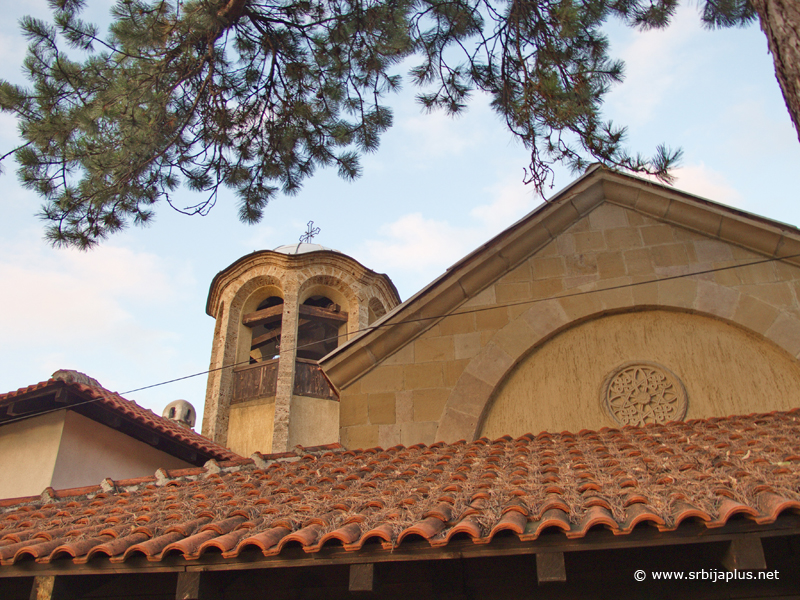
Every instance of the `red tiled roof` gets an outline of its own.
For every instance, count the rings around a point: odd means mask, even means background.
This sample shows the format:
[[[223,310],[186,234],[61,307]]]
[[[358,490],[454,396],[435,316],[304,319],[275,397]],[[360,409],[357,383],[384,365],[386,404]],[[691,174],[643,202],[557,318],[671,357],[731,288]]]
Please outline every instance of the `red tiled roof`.
[[[353,552],[373,540],[391,549],[422,538],[432,546],[445,546],[458,537],[484,545],[503,532],[528,543],[548,531],[570,538],[581,538],[598,525],[624,536],[641,524],[671,532],[688,520],[699,520],[708,529],[724,526],[733,515],[742,515],[758,524],[772,524],[784,510],[800,512],[800,410],[594,432],[528,435],[516,439],[350,451],[333,446],[228,462],[179,471],[157,472],[155,477],[113,482],[106,479],[102,486],[57,492],[49,489],[42,497],[0,501],[0,563],[8,565],[33,558],[41,563],[70,559],[79,564],[99,556],[118,563],[142,556],[156,562],[174,554],[192,560],[210,551],[231,559],[250,549],[277,556],[289,545],[298,545],[311,554],[331,544]]]
[[[64,387],[80,395],[90,402],[95,402],[115,413],[153,431],[166,436],[180,443],[218,460],[228,460],[241,459],[239,455],[188,428],[184,427],[173,421],[164,418],[130,400],[124,398],[118,394],[101,387],[84,385],[79,383],[52,379],[0,395],[0,408],[23,395],[50,390],[56,391],[60,387]],[[64,404],[62,408],[70,408],[71,404]]]

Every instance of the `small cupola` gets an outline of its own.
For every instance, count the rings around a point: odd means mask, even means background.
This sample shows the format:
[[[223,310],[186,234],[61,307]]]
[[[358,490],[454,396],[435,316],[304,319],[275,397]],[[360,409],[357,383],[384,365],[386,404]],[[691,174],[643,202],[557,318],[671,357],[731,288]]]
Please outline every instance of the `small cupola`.
[[[171,401],[164,409],[162,416],[167,419],[175,422],[187,428],[192,429],[196,421],[196,411],[192,404],[187,401],[182,399]]]

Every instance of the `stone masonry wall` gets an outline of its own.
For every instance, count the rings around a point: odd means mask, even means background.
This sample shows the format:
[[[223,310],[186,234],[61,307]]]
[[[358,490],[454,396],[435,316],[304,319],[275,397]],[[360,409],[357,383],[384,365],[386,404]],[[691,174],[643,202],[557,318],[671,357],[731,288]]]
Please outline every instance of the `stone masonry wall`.
[[[449,441],[474,436],[493,391],[516,364],[534,348],[570,326],[601,314],[652,307],[699,312],[737,324],[770,340],[796,358],[800,351],[800,268],[779,261],[682,278],[630,286],[655,279],[764,260],[763,256],[732,244],[648,217],[605,201],[539,251],[458,308],[455,315],[448,316],[341,392],[341,442],[349,448]],[[618,286],[629,287],[555,299],[563,295]]]

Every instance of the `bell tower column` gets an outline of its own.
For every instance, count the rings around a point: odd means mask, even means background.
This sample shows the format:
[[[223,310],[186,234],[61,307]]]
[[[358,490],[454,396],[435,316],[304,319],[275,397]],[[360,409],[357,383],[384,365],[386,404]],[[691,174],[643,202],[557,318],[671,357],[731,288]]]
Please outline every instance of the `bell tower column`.
[[[272,452],[284,452],[288,451],[290,409],[293,394],[296,364],[299,316],[298,285],[296,278],[290,278],[284,290],[284,298],[275,400],[275,407],[272,442]]]
[[[256,252],[241,258],[215,276],[210,288],[206,311],[217,319],[205,408],[203,432],[242,456],[254,453],[282,453],[296,446],[315,446],[339,441],[340,421],[338,394],[319,365],[319,360],[358,331],[399,303],[397,292],[388,277],[375,273],[344,254],[315,244],[301,243]]]

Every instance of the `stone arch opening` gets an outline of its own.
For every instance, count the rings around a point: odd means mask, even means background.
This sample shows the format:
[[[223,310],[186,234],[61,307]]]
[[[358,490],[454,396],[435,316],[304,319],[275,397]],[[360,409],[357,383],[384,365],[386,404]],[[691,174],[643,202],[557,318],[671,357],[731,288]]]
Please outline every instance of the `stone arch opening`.
[[[340,329],[346,326],[347,318],[347,313],[341,310],[341,306],[325,295],[321,294],[316,294],[305,299],[300,308],[297,342],[297,357],[312,360],[319,360],[338,346]]]
[[[282,315],[284,299],[279,296],[270,296],[258,304],[254,312],[243,314],[243,324],[251,330],[251,343],[249,357],[251,364],[277,358],[280,350]]]
[[[387,311],[382,302],[377,298],[377,297],[373,297],[369,299],[368,308],[368,324],[370,325],[385,315]]]
[[[238,365],[269,360],[276,354],[280,341],[280,331],[277,335],[271,335],[276,327],[280,328],[282,317],[283,291],[277,282],[260,278],[248,283],[239,290],[235,301],[231,308],[232,312],[238,307],[237,314],[231,314],[231,324],[237,326],[237,331],[235,363]]]
[[[358,318],[359,304],[354,292],[344,281],[332,275],[317,275],[306,280],[300,287],[298,299],[302,308],[299,317],[302,323],[305,314],[307,322],[305,327],[316,330],[315,337],[309,339],[307,343],[314,360],[318,360],[346,341],[349,333],[358,330]],[[326,339],[325,345],[318,345],[314,340],[320,341]],[[325,329],[324,337],[320,337]]]

